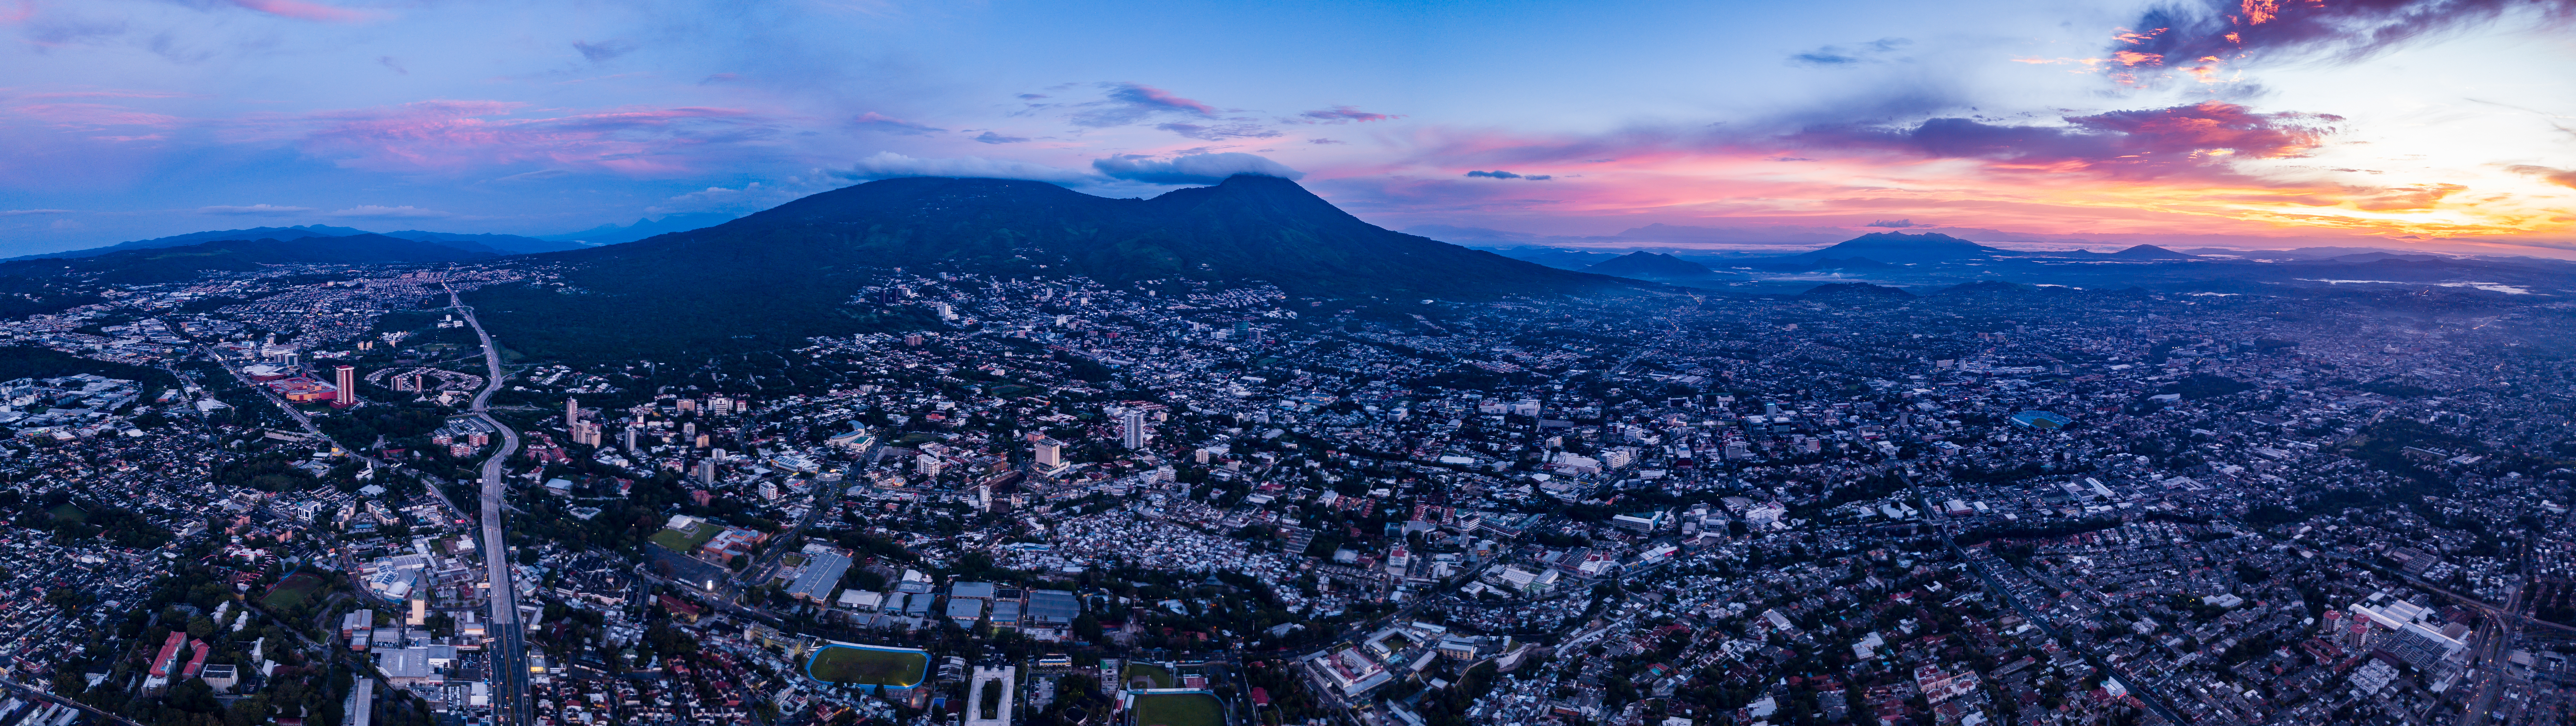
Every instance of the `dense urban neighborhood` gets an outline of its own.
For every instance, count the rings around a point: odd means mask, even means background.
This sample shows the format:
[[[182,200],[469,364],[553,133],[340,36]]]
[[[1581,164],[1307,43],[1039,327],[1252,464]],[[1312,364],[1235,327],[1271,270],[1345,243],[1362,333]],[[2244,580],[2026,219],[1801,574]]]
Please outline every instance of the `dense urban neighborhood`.
[[[529,357],[462,303],[488,285],[563,286],[545,264],[447,264],[290,267],[119,289],[106,301],[6,323],[17,379],[0,384],[8,476],[6,718],[10,723],[225,724],[1406,724],[2564,723],[2576,641],[2567,302],[2491,291],[2180,293],[1975,283],[1920,293],[1866,284],[1823,284],[1795,294],[1723,294],[1680,288],[1613,296],[1523,296],[1480,302],[1325,299],[1258,285],[905,270],[854,297],[910,327],[692,358]]]

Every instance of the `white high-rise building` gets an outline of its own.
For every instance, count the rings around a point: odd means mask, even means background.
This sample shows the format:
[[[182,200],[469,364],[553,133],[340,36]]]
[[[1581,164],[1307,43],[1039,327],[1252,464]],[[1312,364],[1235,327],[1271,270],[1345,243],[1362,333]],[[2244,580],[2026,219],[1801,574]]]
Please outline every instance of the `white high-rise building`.
[[[1119,413],[1121,444],[1129,450],[1142,450],[1145,446],[1147,437],[1146,414],[1141,410],[1127,410]]]

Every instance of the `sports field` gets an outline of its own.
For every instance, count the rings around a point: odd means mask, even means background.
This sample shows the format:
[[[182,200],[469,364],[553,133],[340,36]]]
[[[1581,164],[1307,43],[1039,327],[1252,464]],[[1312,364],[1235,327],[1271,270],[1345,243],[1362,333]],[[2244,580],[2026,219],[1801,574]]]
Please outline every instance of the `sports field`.
[[[320,577],[309,571],[298,571],[288,576],[269,589],[264,597],[264,603],[270,608],[285,608],[299,606],[309,601],[313,595],[321,589],[325,583]]]
[[[1224,706],[1215,696],[1202,693],[1174,693],[1170,694],[1146,694],[1135,697],[1136,726],[1224,726]]]
[[[826,682],[906,688],[918,685],[926,678],[928,659],[924,652],[909,650],[862,648],[833,644],[823,646],[812,657],[807,666],[808,674],[815,679]]]
[[[687,529],[663,529],[650,537],[649,541],[677,553],[685,555],[692,552],[722,531],[721,527],[709,522],[695,522]]]

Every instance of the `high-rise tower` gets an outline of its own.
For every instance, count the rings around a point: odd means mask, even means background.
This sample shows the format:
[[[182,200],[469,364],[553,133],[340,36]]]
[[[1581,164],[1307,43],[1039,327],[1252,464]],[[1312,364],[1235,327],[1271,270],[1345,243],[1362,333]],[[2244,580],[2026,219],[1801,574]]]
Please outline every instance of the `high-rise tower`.
[[[346,408],[355,404],[355,389],[357,381],[354,367],[349,365],[338,365],[335,369],[335,383],[337,389],[333,403],[335,407]]]
[[[1142,410],[1127,410],[1120,414],[1120,433],[1122,445],[1129,450],[1140,450],[1145,447],[1146,437],[1146,413]]]

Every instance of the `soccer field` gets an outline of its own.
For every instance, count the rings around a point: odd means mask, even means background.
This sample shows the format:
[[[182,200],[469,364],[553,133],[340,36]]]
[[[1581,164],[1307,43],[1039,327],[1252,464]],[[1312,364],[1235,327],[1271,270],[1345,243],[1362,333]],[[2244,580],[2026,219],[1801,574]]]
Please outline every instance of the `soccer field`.
[[[906,688],[919,685],[926,676],[928,658],[923,652],[904,650],[883,650],[836,645],[826,645],[816,652],[807,666],[808,674],[815,679],[826,682]]]
[[[1200,693],[1141,694],[1135,699],[1136,726],[1224,726],[1224,705],[1211,695]]]
[[[687,555],[722,531],[722,527],[706,522],[697,522],[686,530],[665,528],[649,538],[649,541],[679,554]]]
[[[320,577],[308,572],[300,571],[288,576],[268,590],[264,598],[264,603],[270,607],[292,607],[304,604],[326,584]]]

